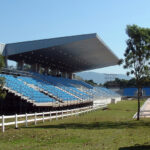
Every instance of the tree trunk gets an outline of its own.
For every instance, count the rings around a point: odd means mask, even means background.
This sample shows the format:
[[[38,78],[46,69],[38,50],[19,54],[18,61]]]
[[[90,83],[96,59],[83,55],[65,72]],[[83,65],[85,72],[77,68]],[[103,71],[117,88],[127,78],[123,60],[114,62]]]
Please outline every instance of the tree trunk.
[[[140,100],[141,90],[139,86],[138,89],[138,95],[137,93],[138,97],[138,105],[137,116],[137,120],[140,120]]]

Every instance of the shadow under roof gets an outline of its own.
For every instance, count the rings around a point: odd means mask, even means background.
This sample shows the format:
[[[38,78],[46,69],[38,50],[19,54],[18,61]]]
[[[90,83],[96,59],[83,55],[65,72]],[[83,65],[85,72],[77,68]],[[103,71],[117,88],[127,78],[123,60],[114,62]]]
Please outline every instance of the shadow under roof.
[[[6,44],[4,49],[2,53],[3,56],[7,56],[9,60],[13,60],[18,62],[23,60],[25,63],[29,64],[33,64],[37,63],[44,67],[49,67],[53,69],[59,69],[60,71],[71,72],[77,72],[94,69],[101,68],[108,66],[116,65],[118,61],[118,59],[114,53],[110,50],[98,36],[96,33],[92,33],[94,34],[88,34],[72,36],[64,37],[39,40],[22,42]]]

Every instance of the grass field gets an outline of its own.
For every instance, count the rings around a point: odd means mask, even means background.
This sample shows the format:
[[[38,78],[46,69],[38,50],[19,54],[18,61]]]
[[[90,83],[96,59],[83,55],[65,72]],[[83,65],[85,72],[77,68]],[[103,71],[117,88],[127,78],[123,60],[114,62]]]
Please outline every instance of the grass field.
[[[75,117],[66,118],[62,120],[54,120],[51,122],[48,121],[43,124],[39,122],[38,126],[30,125],[27,129],[23,126],[18,129],[13,129],[13,127],[6,128],[6,133],[0,133],[0,150],[137,150],[141,149],[144,150],[150,150],[150,119],[143,119],[140,121],[133,120],[132,117],[136,111],[137,101],[122,101],[117,104],[110,104],[107,110],[98,110],[94,112],[90,112],[90,113]]]

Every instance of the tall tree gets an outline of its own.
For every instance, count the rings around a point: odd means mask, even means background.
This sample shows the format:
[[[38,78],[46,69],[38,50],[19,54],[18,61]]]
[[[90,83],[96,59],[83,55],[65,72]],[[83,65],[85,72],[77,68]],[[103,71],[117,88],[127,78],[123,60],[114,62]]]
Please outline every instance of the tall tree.
[[[1,71],[4,66],[4,59],[2,55],[0,55],[0,73]],[[0,98],[2,93],[1,91],[2,87],[4,84],[4,78],[0,77]]]
[[[1,114],[3,114],[3,103],[5,102],[3,102],[6,95],[6,93],[7,92],[3,91],[3,89],[2,89],[5,83],[5,79],[2,77],[0,77],[0,106]],[[4,59],[2,55],[0,55],[0,73],[1,71],[4,66],[5,66],[4,61]]]
[[[125,69],[128,69],[127,74],[128,75],[132,74],[133,75],[134,75],[136,81],[136,85],[138,89],[137,97],[138,101],[137,120],[141,119],[140,118],[140,101],[142,85],[142,79],[149,76],[150,74],[150,67],[149,69],[150,63],[150,29],[148,28],[143,28],[136,25],[127,25],[126,32],[129,38],[126,42],[127,46],[127,47],[124,54],[125,57],[124,62],[125,63],[124,66]]]

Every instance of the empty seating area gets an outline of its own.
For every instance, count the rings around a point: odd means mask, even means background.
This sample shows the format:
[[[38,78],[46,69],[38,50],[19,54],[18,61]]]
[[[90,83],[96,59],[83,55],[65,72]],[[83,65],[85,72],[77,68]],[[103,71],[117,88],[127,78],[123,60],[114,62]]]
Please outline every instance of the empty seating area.
[[[114,92],[113,91],[103,87],[95,87],[93,91],[94,92],[94,96],[96,99],[99,98],[103,99],[104,98],[111,98],[120,97],[120,95]]]
[[[20,96],[25,99],[32,102],[40,103],[43,102],[41,103],[48,102],[52,102],[55,100],[37,90],[32,88],[28,86],[18,78],[11,75],[7,75],[1,74],[0,77],[4,77],[5,79],[5,86],[7,87],[15,93],[13,94]]]
[[[51,103],[57,103],[61,104],[70,102],[74,103],[78,103],[92,101],[96,98],[97,99],[119,96],[114,92],[105,88],[99,87],[95,88],[92,86],[82,81],[77,80],[73,80],[60,77],[56,77],[48,75],[43,75],[38,73],[32,72],[30,72],[29,76],[24,76],[16,75],[0,74],[0,77],[4,77],[5,79],[5,84],[4,88],[18,96],[19,96],[23,99],[27,100],[27,101],[35,104],[40,103],[46,103],[44,104]]]
[[[76,100],[78,97],[78,99],[83,100],[87,100],[91,98],[91,96],[84,92],[78,89],[77,87],[81,87],[81,83],[79,81],[75,80],[68,79],[60,77],[55,77],[51,76],[43,75],[36,73],[32,74],[37,78],[43,82],[43,80],[48,83],[52,85],[51,86],[60,88],[61,90],[69,93],[75,96],[76,96]]]
[[[48,95],[50,95],[61,101],[67,101],[78,100],[76,97],[67,93],[53,85],[49,84],[48,82],[44,82],[44,80],[40,79],[33,78],[29,77],[18,77],[18,78],[27,84],[31,84],[35,86],[34,87],[46,92],[50,94]]]

